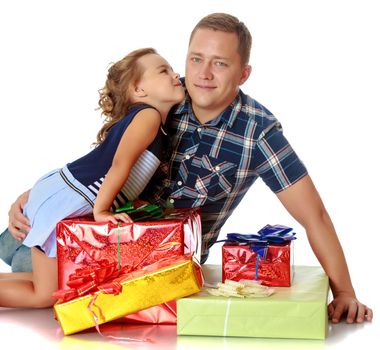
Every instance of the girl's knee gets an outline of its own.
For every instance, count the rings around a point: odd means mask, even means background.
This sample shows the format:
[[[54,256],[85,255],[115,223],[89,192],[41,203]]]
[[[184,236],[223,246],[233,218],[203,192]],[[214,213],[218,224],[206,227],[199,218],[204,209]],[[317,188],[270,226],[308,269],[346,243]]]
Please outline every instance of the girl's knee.
[[[48,308],[53,306],[55,302],[55,300],[51,297],[51,293],[50,295],[37,295],[39,294],[35,295],[32,301],[31,306],[33,308]]]

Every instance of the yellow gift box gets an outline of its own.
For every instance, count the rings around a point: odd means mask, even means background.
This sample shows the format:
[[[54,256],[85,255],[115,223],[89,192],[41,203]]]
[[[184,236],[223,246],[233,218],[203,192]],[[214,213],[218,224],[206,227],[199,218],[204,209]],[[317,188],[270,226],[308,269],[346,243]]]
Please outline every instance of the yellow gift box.
[[[150,307],[199,292],[201,288],[200,266],[188,257],[180,257],[173,260],[171,265],[156,269],[161,263],[153,264],[141,270],[127,274],[123,279],[117,279],[123,287],[119,295],[107,294],[101,291],[74,299],[64,303],[54,305],[55,315],[61,326],[65,335],[69,335],[107,322],[138,311]]]

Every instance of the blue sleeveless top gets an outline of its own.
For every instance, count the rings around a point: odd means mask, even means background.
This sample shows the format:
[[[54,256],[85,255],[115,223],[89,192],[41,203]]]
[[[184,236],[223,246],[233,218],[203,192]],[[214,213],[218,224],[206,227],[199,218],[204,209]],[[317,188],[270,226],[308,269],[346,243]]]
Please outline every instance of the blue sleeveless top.
[[[112,164],[113,159],[121,139],[124,133],[138,112],[147,108],[155,108],[147,104],[137,104],[130,107],[128,114],[110,128],[104,140],[93,150],[84,156],[68,164],[67,168],[75,178],[92,192],[96,196],[103,181]],[[142,192],[153,175],[159,166],[165,155],[164,150],[168,148],[168,140],[165,132],[161,127],[154,140],[141,155],[133,167],[126,182],[113,202],[113,209],[118,208],[129,200],[135,199]],[[83,195],[78,188],[77,191]],[[68,184],[75,189],[72,184]]]

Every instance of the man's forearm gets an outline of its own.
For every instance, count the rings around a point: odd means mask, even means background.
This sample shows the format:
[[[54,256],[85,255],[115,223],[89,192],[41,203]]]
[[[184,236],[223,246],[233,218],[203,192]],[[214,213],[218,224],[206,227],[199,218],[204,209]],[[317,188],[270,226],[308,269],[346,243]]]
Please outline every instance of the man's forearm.
[[[25,238],[25,233],[29,232],[30,228],[29,224],[29,220],[23,215],[23,209],[29,198],[30,190],[27,191],[20,195],[12,205],[8,213],[9,219],[8,226],[9,230],[12,234],[17,240],[21,240]]]
[[[311,247],[322,266],[329,277],[332,291],[335,296],[340,293],[347,293],[355,297],[355,292],[353,287],[344,253],[334,228],[332,223],[327,213],[323,213],[320,221],[305,228]]]

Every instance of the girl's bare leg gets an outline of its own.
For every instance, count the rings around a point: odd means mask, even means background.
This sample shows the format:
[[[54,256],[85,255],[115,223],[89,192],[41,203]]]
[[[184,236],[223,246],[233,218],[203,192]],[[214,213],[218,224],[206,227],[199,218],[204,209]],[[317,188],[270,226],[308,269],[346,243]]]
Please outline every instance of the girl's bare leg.
[[[55,301],[51,296],[53,292],[57,289],[57,269],[56,258],[49,258],[37,248],[32,248],[32,276],[31,280],[21,279],[18,273],[10,274],[14,275],[14,279],[0,279],[0,307],[13,307],[36,308],[43,308],[52,306]]]
[[[8,272],[6,273],[0,273],[0,280],[9,279],[14,279],[29,280],[33,280],[33,276],[32,272]]]

